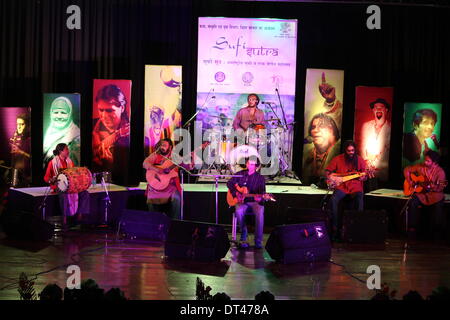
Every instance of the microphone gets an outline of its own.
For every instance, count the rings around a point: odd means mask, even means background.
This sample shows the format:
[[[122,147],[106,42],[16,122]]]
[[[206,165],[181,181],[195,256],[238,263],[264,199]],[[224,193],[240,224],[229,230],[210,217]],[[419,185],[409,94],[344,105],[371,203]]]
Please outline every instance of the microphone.
[[[262,104],[275,104],[276,106],[276,103],[275,102],[267,101],[262,101]]]
[[[437,149],[441,148],[440,147],[440,145],[435,134],[432,134],[431,138],[433,141]]]
[[[212,87],[212,91],[211,91],[213,95],[212,94],[211,99],[215,99],[216,97],[214,94],[215,89],[213,88]]]
[[[313,138],[312,136],[308,136],[304,138],[304,144],[309,144],[313,142]]]

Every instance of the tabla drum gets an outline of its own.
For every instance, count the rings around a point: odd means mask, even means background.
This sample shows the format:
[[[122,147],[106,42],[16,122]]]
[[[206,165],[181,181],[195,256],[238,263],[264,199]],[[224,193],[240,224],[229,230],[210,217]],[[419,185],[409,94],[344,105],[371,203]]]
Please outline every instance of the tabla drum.
[[[75,167],[69,168],[64,170],[58,174],[57,179],[57,188],[59,192],[70,193],[78,193],[87,190],[90,186],[92,182],[92,175],[90,171],[85,167]]]
[[[232,150],[230,153],[230,170],[234,173],[235,173],[242,170],[245,166],[245,161],[244,159],[249,157],[252,156],[257,156],[261,161],[258,151],[255,147],[248,145],[240,145]]]

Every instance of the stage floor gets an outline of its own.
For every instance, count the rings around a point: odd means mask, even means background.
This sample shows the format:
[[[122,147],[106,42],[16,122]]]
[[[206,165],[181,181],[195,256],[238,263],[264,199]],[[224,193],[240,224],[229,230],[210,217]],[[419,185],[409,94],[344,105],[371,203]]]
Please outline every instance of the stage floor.
[[[233,299],[253,299],[256,294],[263,290],[267,290],[274,294],[277,300],[290,299],[370,299],[375,293],[366,287],[367,277],[366,270],[369,265],[378,265],[381,269],[381,282],[398,291],[397,298],[401,299],[404,294],[410,290],[416,290],[424,297],[431,294],[433,289],[440,285],[450,286],[450,247],[424,242],[410,243],[407,249],[402,239],[389,239],[384,248],[370,246],[338,244],[333,244],[332,259],[335,263],[345,266],[346,270],[359,278],[361,282],[346,274],[343,267],[331,263],[281,265],[274,262],[265,250],[246,250],[230,249],[222,262],[213,263],[187,262],[168,262],[163,259],[164,251],[164,243],[116,240],[114,234],[100,233],[92,231],[71,231],[60,237],[45,243],[7,240],[0,232],[0,299],[19,299],[17,288],[17,280],[21,272],[25,272],[30,278],[39,273],[35,281],[35,292],[39,294],[46,284],[55,283],[64,289],[68,275],[65,265],[75,264],[80,267],[82,280],[92,278],[106,291],[116,286],[124,291],[127,298],[148,300],[195,299],[196,280],[198,276],[206,285],[212,288],[211,294],[224,291]],[[264,234],[267,242],[268,234]]]

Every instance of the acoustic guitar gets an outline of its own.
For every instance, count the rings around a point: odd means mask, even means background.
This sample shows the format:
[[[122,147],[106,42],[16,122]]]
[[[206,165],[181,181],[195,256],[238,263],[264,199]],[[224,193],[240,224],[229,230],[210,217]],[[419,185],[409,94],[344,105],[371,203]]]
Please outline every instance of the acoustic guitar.
[[[427,192],[431,187],[432,183],[429,181],[423,176],[419,174],[413,173],[410,176],[411,181],[412,179],[412,184],[409,183],[407,179],[406,178],[404,182],[403,191],[404,195],[409,196],[410,196],[414,193],[418,193]],[[442,181],[438,181],[437,185],[439,186],[446,187],[448,183],[447,179]]]
[[[120,139],[121,137],[125,137],[130,135],[130,125],[128,122],[126,125],[115,131],[111,134],[102,140],[101,139],[99,147],[94,151],[94,157],[97,157],[101,159],[112,159],[113,157],[112,153],[112,149],[119,138]]]
[[[146,173],[146,178],[147,182],[153,190],[161,191],[165,189],[169,186],[171,179],[178,177],[177,165],[167,158],[162,164],[156,166],[156,168],[148,169]],[[204,149],[211,142],[205,142],[199,147],[195,149],[191,154],[191,158],[195,152],[200,148]]]
[[[272,194],[249,194],[248,192],[248,188],[246,187],[242,187],[236,186],[237,191],[236,193],[236,197],[233,197],[233,196],[230,190],[228,190],[227,195],[227,202],[230,207],[236,206],[239,203],[243,203],[245,199],[245,198],[252,197],[260,197],[265,201],[276,201],[276,200]]]

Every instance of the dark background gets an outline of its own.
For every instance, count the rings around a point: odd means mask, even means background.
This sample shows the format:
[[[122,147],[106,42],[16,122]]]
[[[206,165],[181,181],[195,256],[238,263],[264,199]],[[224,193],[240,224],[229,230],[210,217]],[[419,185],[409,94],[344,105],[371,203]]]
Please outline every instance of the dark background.
[[[91,166],[92,96],[93,79],[132,79],[131,144],[130,166],[124,173],[124,184],[133,185],[145,179],[140,165],[143,160],[144,64],[183,65],[183,120],[189,119],[196,110],[197,30],[198,16],[211,16],[298,19],[298,42],[295,126],[293,169],[301,177],[301,167],[303,134],[304,94],[306,68],[345,69],[343,129],[343,141],[353,137],[355,86],[394,86],[390,167],[390,181],[384,186],[398,188],[403,180],[401,169],[401,152],[404,102],[437,102],[443,104],[443,123],[441,135],[442,163],[447,172],[449,135],[450,69],[450,8],[436,5],[407,5],[381,4],[381,30],[368,30],[366,24],[368,3],[306,3],[165,0],[0,0],[0,106],[32,106],[33,180],[34,185],[43,185],[41,164],[42,156],[42,93],[81,93],[82,165]],[[66,8],[73,4],[81,7],[82,30],[68,30]]]

